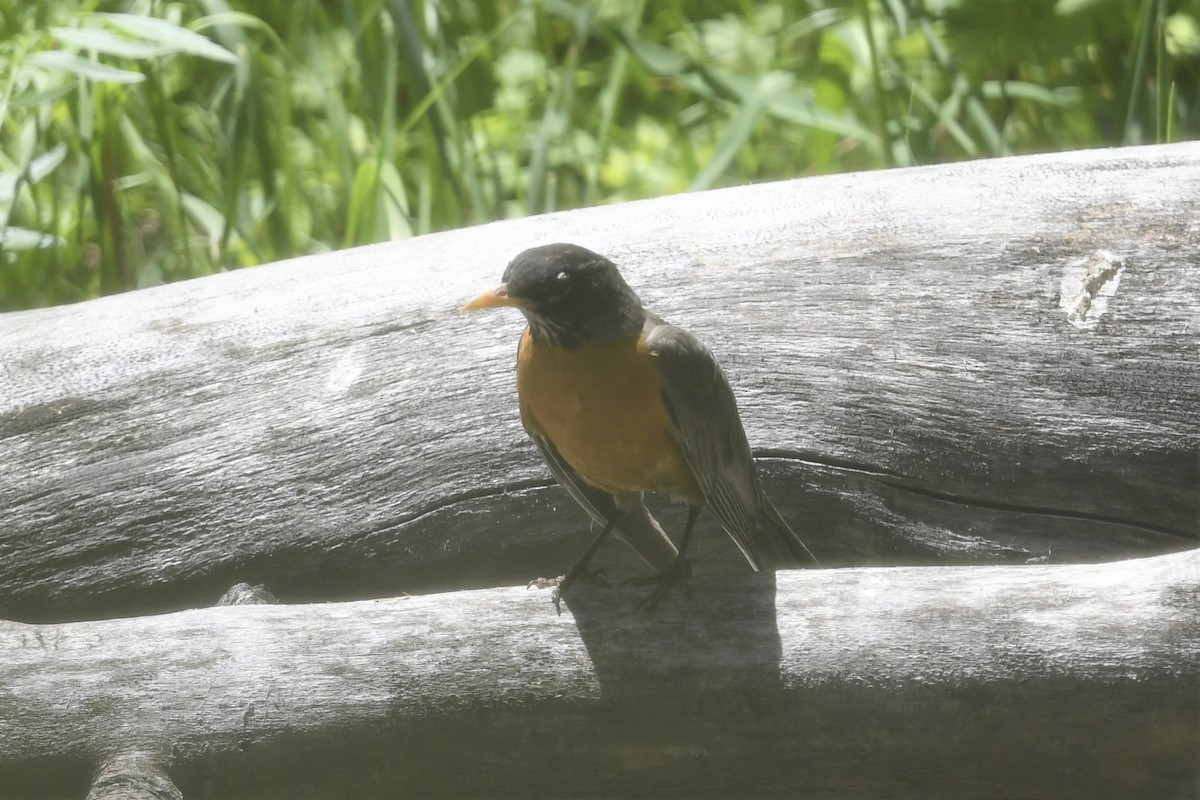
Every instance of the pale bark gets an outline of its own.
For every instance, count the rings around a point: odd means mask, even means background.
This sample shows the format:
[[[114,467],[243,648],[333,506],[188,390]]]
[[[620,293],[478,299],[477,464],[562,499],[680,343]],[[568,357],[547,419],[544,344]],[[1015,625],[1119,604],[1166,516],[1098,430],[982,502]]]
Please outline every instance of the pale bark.
[[[512,373],[520,322],[515,313],[459,317],[459,305],[498,281],[507,260],[526,246],[556,240],[576,241],[613,257],[651,308],[702,336],[724,364],[739,398],[752,444],[766,456],[767,490],[827,565],[1110,559],[1196,545],[1200,508],[1200,143],[1085,152],[780,182],[512,221],[273,265],[65,307],[0,317],[0,618],[61,619],[208,605],[234,582],[264,583],[284,600],[348,598],[509,583],[562,571],[586,540],[585,519],[551,482],[517,419]],[[700,560],[741,571],[731,546],[701,531]]]
[[[299,260],[66,307],[0,316],[0,613],[0,678],[0,797],[231,797],[418,796],[1193,797],[1200,793],[1197,562],[1197,546],[1200,522],[1200,143],[987,161],[744,187],[507,222]],[[630,615],[637,591],[581,587],[558,618],[544,592],[499,587],[562,573],[587,542],[586,516],[555,486],[519,427],[512,373],[520,321],[514,314],[458,316],[460,304],[498,281],[506,261],[528,245],[571,240],[614,257],[649,307],[705,339],[729,373],[771,497],[828,568],[755,577],[709,519],[698,533],[693,587],[655,615]],[[241,605],[105,621],[81,620],[209,606],[239,580],[267,588],[230,594],[286,605]],[[645,573],[614,545],[597,559],[614,580]],[[315,601],[394,597],[408,591],[433,596],[322,605]],[[682,515],[668,507],[660,517],[676,532]]]

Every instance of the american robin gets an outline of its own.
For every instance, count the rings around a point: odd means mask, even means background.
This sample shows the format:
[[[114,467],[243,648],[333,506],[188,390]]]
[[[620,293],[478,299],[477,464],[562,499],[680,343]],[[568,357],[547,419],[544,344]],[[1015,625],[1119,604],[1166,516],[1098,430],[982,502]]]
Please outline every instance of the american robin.
[[[684,558],[700,509],[707,505],[755,570],[817,562],[763,492],[731,388],[710,351],[695,337],[646,310],[611,260],[577,245],[561,243],[532,248],[517,255],[507,267],[500,286],[471,301],[462,310],[515,306],[528,320],[518,348],[517,381],[521,421],[557,479],[603,529],[583,555],[557,583],[555,606],[573,581],[586,571],[588,562],[608,534],[613,531],[656,571],[659,588],[647,599],[652,605],[690,571]],[[642,502],[646,491],[661,491],[690,507],[685,528],[678,550]]]

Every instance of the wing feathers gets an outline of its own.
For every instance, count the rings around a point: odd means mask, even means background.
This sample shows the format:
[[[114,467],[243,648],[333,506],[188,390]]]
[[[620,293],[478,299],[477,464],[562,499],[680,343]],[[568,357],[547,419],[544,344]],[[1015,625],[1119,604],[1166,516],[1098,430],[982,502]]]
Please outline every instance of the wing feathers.
[[[652,315],[647,320],[646,338],[662,376],[664,401],[679,444],[709,507],[754,568],[798,565],[813,558],[801,540],[783,520],[762,491],[732,390],[715,359],[703,344],[692,335]]]

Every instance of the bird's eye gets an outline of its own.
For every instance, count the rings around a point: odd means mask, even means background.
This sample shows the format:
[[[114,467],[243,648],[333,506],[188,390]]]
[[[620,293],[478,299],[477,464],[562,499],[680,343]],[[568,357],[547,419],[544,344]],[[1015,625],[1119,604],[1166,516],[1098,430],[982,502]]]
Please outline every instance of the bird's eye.
[[[561,271],[555,276],[557,280],[561,282],[565,282],[569,277],[565,271]]]

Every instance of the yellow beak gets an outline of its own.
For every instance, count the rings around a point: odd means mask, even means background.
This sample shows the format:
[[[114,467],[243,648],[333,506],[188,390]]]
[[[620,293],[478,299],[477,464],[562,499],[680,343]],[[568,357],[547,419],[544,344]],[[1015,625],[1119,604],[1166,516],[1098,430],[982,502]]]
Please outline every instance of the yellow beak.
[[[506,284],[502,284],[495,289],[482,294],[462,307],[459,312],[463,313],[477,309],[506,307],[531,308],[530,302],[523,298],[510,296]]]

